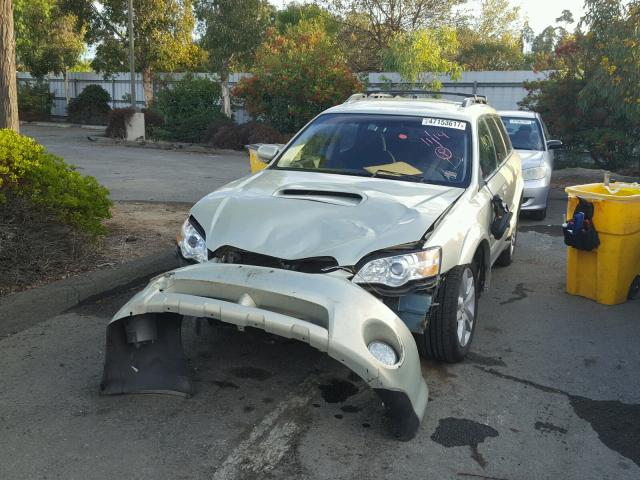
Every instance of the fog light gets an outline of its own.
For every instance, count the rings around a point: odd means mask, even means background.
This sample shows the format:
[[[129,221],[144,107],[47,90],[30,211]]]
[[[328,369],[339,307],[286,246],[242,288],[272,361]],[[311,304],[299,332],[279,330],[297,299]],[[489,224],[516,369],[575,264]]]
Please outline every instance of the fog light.
[[[381,341],[373,341],[368,345],[368,349],[372,355],[372,356],[385,365],[392,366],[396,364],[398,360],[398,356],[394,349],[389,345]]]

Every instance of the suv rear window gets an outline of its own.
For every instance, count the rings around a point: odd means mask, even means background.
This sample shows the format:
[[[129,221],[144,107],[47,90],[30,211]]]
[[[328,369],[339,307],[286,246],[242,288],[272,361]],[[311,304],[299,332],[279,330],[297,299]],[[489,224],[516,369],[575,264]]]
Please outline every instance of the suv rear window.
[[[364,176],[372,176],[445,185],[468,186],[471,168],[470,125],[466,122],[435,117],[425,117],[365,114],[326,114],[319,117],[300,133],[288,148],[283,152],[274,168],[293,169]]]

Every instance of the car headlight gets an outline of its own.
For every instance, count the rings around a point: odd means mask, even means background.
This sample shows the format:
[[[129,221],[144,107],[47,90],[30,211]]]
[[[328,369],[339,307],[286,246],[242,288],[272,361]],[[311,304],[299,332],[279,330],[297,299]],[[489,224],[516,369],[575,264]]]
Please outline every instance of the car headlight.
[[[380,284],[392,287],[400,287],[413,280],[419,280],[437,276],[440,271],[441,247],[435,247],[426,250],[399,255],[377,258],[365,264],[356,274],[352,280],[356,283],[365,283]]]
[[[522,170],[523,179],[526,181],[529,180],[537,180],[541,179],[545,177],[547,173],[547,168],[545,164],[541,166],[532,168],[527,168]]]
[[[205,241],[203,237],[194,227],[190,222],[188,218],[183,224],[180,233],[176,239],[182,255],[186,259],[191,259],[201,263],[208,261],[208,253]]]

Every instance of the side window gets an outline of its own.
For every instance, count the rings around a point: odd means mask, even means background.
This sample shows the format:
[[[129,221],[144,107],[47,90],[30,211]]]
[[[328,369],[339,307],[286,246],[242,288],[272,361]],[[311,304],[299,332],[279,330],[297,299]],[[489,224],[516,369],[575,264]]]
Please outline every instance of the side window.
[[[504,124],[500,118],[501,117],[493,117],[493,121],[494,120],[501,135],[507,151],[507,156],[513,151],[513,147],[511,141]]]
[[[539,118],[540,123],[542,126],[543,131],[544,133],[545,141],[547,141],[552,138],[551,137],[548,130],[546,125],[542,118]]]
[[[497,159],[497,163],[500,164],[505,160],[508,154],[508,150],[507,145],[504,140],[501,129],[499,128],[495,118],[493,117],[485,117],[485,121],[486,121],[493,139],[496,152]]]
[[[496,151],[490,130],[486,122],[486,118],[479,119],[478,128],[479,156],[479,161],[482,174],[485,179],[491,175],[497,169],[497,162]]]

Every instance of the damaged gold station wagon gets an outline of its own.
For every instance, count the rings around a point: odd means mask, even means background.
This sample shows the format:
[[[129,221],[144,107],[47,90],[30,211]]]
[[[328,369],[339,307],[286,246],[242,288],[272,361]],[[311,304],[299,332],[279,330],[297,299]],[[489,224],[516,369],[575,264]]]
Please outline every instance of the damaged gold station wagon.
[[[488,287],[492,264],[509,265],[515,250],[517,220],[523,189],[520,161],[495,110],[480,96],[464,96],[461,102],[431,98],[423,92],[393,92],[385,94],[358,94],[317,116],[285,146],[263,145],[257,154],[270,165],[259,173],[237,180],[207,195],[194,206],[178,238],[178,254],[188,265],[155,278],[117,313],[108,326],[106,359],[101,389],[104,394],[156,392],[191,394],[181,342],[182,315],[203,317],[303,341],[346,365],[377,392],[388,409],[398,438],[413,438],[425,413],[428,391],[421,373],[419,353],[446,362],[461,362],[468,353],[477,323],[478,294]]]

